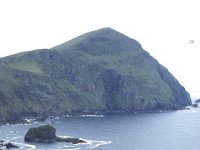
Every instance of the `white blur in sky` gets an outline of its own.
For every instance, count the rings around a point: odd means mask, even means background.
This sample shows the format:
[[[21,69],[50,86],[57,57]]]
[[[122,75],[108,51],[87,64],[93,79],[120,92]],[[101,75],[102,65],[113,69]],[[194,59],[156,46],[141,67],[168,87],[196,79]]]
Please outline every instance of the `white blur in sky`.
[[[142,44],[143,48],[147,51],[169,70],[190,93],[192,98],[200,98],[200,69],[198,69],[200,62],[199,63],[200,53],[200,23],[199,19],[200,11],[200,5],[198,0],[0,0],[0,58],[5,56],[24,51],[45,48],[50,48],[73,38],[86,32],[105,27],[110,27],[121,32],[138,41]],[[192,44],[191,40],[195,40]]]

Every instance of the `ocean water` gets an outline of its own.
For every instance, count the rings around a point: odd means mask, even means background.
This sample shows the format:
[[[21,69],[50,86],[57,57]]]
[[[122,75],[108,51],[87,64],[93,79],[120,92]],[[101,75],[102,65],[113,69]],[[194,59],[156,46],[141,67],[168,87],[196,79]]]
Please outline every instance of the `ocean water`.
[[[57,129],[57,135],[62,136],[79,137],[87,141],[87,144],[77,144],[75,145],[61,142],[48,144],[26,143],[24,141],[24,136],[30,127],[36,127],[43,124],[50,123],[50,122],[41,123],[35,122],[29,125],[8,125],[0,126],[0,139],[4,140],[7,142],[11,142],[16,145],[20,146],[20,149],[24,149],[31,150],[35,149],[42,150],[54,150],[58,149],[67,150],[88,150],[92,149],[97,150],[199,150],[200,146],[200,108],[191,108],[191,110],[182,110],[170,112],[148,113],[138,113],[134,114],[124,113],[101,115],[88,115],[76,117],[70,117],[70,116],[59,118],[55,118],[51,124],[53,126]]]

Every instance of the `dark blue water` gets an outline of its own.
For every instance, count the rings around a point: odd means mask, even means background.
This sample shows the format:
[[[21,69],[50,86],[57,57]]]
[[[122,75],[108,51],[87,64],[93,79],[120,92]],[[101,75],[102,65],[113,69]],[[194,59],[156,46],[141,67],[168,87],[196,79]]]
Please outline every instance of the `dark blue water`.
[[[80,137],[84,139],[89,143],[85,144],[80,144],[76,145],[64,143],[42,144],[24,143],[23,138],[25,134],[30,127],[37,126],[41,125],[41,123],[36,123],[29,125],[6,125],[0,127],[0,139],[10,141],[21,147],[21,149],[68,149],[81,149],[85,150],[89,149],[104,150],[199,150],[200,146],[200,109],[193,108],[190,110],[182,110],[173,112],[151,113],[127,114],[112,114],[101,116],[93,117],[95,116],[85,117],[67,117],[53,120],[55,122],[51,124],[57,129],[57,135],[63,136],[65,135],[75,137]]]

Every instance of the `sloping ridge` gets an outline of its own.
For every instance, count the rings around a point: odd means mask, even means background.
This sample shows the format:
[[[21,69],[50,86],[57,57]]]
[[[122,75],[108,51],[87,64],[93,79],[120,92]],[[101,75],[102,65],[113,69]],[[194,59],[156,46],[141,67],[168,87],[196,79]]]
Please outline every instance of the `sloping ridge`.
[[[172,76],[166,68],[161,65],[143,49],[138,42],[110,28],[104,28],[102,29],[90,32],[50,49],[42,49],[29,52],[21,53],[0,59],[0,119],[15,119],[19,117],[27,115],[50,114],[74,113],[86,111],[117,111],[121,110],[128,111],[145,111],[163,109],[177,109],[185,106],[191,104],[191,100],[189,95],[182,85]]]

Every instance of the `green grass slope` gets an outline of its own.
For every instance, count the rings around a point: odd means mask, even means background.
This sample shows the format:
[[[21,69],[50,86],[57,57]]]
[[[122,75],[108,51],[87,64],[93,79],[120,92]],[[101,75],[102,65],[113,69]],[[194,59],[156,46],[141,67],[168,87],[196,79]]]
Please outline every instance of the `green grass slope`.
[[[87,110],[92,111],[116,111],[120,110],[129,111],[144,111],[160,109],[176,109],[191,104],[191,100],[189,95],[185,90],[183,86],[171,75],[166,68],[161,65],[152,57],[148,53],[142,49],[141,45],[136,41],[110,28],[105,28],[96,31],[90,32],[50,49],[43,49],[21,53],[0,59],[0,119],[14,119],[24,115],[46,114],[53,113],[53,114],[82,112]]]

